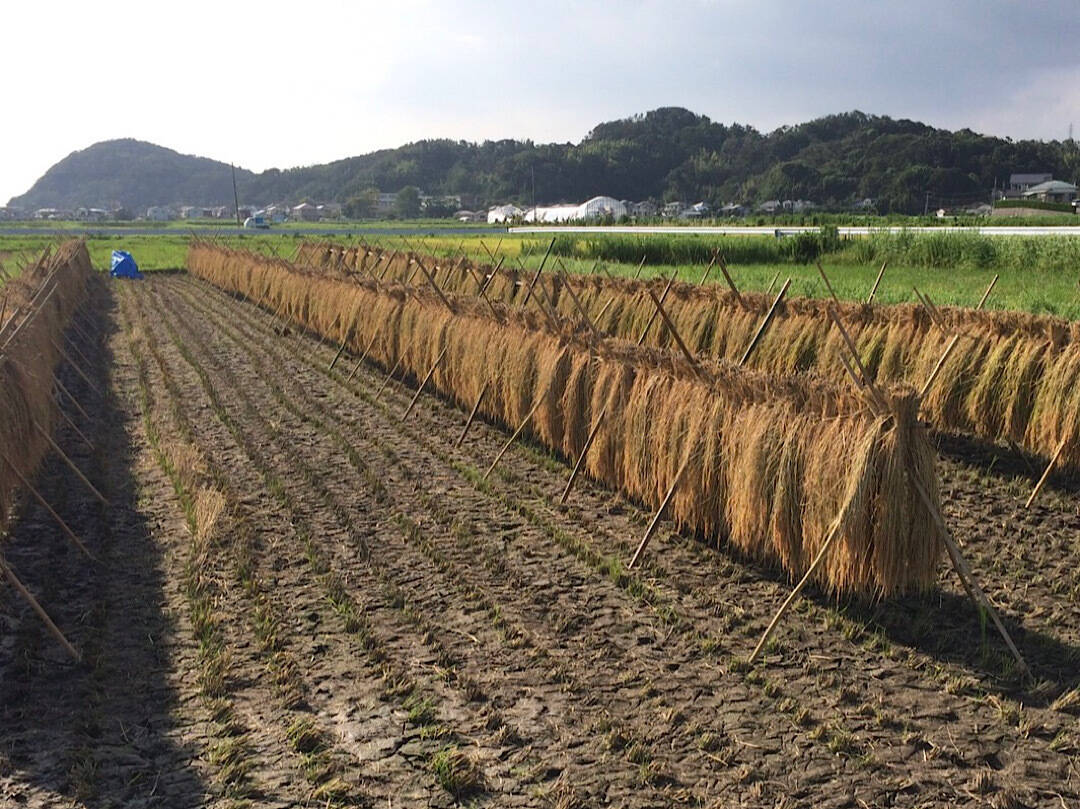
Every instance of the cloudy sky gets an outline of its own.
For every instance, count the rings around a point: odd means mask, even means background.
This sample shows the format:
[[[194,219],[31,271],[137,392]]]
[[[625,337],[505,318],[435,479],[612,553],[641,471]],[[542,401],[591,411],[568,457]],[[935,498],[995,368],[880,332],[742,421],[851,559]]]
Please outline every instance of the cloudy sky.
[[[1072,121],[1080,133],[1080,0],[746,0],[566,0],[500,3],[459,0],[202,2],[61,2],[8,4],[4,11],[3,137],[0,152],[0,201],[25,191],[48,167],[72,151],[104,139],[133,137],[258,170],[317,163],[433,136],[477,140],[510,137],[540,141],[579,141],[597,123],[664,106],[683,106],[722,122],[748,123],[763,130],[852,109],[1016,138],[1064,139]]]

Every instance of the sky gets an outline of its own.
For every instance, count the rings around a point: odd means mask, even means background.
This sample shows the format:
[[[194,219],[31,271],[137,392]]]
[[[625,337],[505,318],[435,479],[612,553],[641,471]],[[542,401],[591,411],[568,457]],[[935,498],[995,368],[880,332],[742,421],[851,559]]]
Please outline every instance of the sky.
[[[596,124],[665,106],[683,106],[723,123],[743,123],[765,131],[852,109],[1011,138],[1065,139],[1073,122],[1080,126],[1080,0],[669,0],[535,0],[531,2],[270,0],[246,3],[194,0],[177,3],[56,0],[50,3],[8,3],[3,14],[4,78],[0,87],[6,116],[0,150],[0,202],[26,191],[48,168],[71,152],[105,139],[131,137],[256,170],[320,163],[426,138],[580,141]]]

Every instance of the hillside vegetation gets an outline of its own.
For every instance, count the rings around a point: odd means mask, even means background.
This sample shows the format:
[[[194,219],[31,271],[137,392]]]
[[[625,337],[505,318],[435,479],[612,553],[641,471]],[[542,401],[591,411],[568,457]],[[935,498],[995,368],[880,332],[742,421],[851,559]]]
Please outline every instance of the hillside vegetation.
[[[853,111],[763,133],[749,126],[721,124],[682,108],[662,108],[638,116],[597,125],[580,143],[548,144],[511,140],[477,142],[426,140],[325,164],[285,170],[236,171],[242,200],[259,204],[306,199],[345,202],[373,188],[389,192],[413,185],[430,194],[460,194],[473,208],[506,201],[530,202],[534,195],[539,202],[578,201],[602,193],[618,198],[751,203],[769,199],[809,199],[827,207],[873,197],[879,212],[921,213],[928,192],[936,199],[980,199],[1015,172],[1045,171],[1070,182],[1080,176],[1080,151],[1074,141],[1013,141],[962,130],[954,132],[915,122]],[[104,141],[72,154],[51,168],[26,194],[10,202],[25,208],[122,205],[137,210],[156,203],[227,204],[233,200],[229,165],[133,140]]]

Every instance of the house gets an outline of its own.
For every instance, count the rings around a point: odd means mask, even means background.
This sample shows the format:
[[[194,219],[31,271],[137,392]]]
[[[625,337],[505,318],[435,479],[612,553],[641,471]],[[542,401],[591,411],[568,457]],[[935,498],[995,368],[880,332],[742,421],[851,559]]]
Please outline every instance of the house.
[[[724,217],[742,217],[747,215],[750,213],[750,209],[743,205],[731,202],[726,204],[719,209],[719,214]]]
[[[661,212],[659,207],[653,200],[645,200],[640,202],[626,201],[622,201],[630,216],[640,218],[650,218],[655,217]]]
[[[488,210],[487,215],[487,222],[490,224],[505,223],[522,218],[523,210],[513,205],[503,205],[501,206],[496,206]]]
[[[769,200],[759,205],[757,211],[769,214],[777,214],[783,210],[783,205],[781,201],[773,199],[775,200]]]
[[[699,202],[687,208],[680,212],[679,217],[683,219],[698,219],[706,217],[710,212],[710,208],[707,203]]]
[[[317,221],[321,218],[321,214],[316,206],[310,203],[305,202],[291,208],[290,211],[291,217],[296,220],[307,221]]]
[[[487,221],[487,216],[485,212],[479,211],[473,211],[462,209],[457,211],[453,214],[453,218],[464,223],[481,223]]]
[[[182,206],[180,212],[181,218],[186,219],[213,218],[213,209],[200,206]]]
[[[99,222],[109,220],[110,214],[107,210],[99,208],[91,208],[81,207],[75,210],[74,217],[77,220],[82,221]]]
[[[67,210],[52,208],[41,208],[34,211],[34,218],[41,220],[71,220],[73,217],[73,213]]]
[[[375,214],[377,218],[385,217],[395,212],[396,208],[397,193],[379,193],[377,197]]]
[[[1029,187],[1021,193],[1024,199],[1056,203],[1070,203],[1077,199],[1078,189],[1076,185],[1058,180],[1048,180]]]
[[[674,218],[679,216],[682,211],[686,209],[686,204],[681,201],[672,201],[665,204],[662,210],[662,216],[666,218]]]
[[[1010,175],[1008,188],[1005,195],[1014,198],[1020,197],[1022,194],[1033,186],[1053,180],[1052,174],[1048,173],[1015,173]]]
[[[147,209],[145,219],[152,221],[169,221],[177,218],[174,210],[167,206],[152,206]]]
[[[325,203],[317,206],[316,207],[321,219],[340,219],[342,215],[342,205],[338,203]]]

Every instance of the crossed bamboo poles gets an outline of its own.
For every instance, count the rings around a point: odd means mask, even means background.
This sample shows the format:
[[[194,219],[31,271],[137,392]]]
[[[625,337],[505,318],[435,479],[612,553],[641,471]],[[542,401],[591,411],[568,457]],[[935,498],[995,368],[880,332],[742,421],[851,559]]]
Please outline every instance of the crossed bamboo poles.
[[[940,533],[948,555],[963,588],[980,613],[988,614],[1023,674],[1030,670],[955,542],[938,508],[918,481],[912,483]],[[835,305],[827,308],[831,324],[840,331],[844,351],[839,357],[856,387],[863,393],[868,407],[883,420],[889,418],[889,402],[863,364],[856,345],[839,317],[839,300],[821,264],[816,266]],[[841,533],[843,508],[830,528],[809,567],[768,625],[748,662],[756,661],[792,603],[807,585]],[[709,377],[686,345],[663,305],[674,280],[672,275],[659,299],[649,286],[643,287],[656,307],[637,344],[641,345],[657,318],[661,320],[693,372],[705,382]],[[700,444],[690,444],[659,506],[627,566],[632,569],[640,562],[692,458],[701,451]],[[533,300],[550,326],[558,332],[560,319],[542,274],[555,242],[554,237],[528,286],[520,308],[524,308]],[[606,404],[598,413],[559,500],[565,503],[608,412]],[[770,325],[792,282],[787,278],[737,363],[745,365]],[[486,480],[553,391],[548,387],[539,395],[483,475]],[[416,265],[404,280],[407,286],[418,270],[449,311],[456,311],[436,282],[435,276],[410,247],[409,266]],[[737,301],[744,301],[721,255],[717,250],[698,283],[702,284],[716,265]],[[924,399],[960,339],[955,333],[920,390],[919,399]],[[568,283],[563,285],[593,340],[602,336]],[[462,443],[475,419],[493,379],[484,382],[455,446]],[[401,418],[406,419],[447,352],[444,348],[426,374]],[[479,293],[499,321],[503,320],[484,292],[502,265],[501,258],[488,278],[476,278]],[[944,330],[944,322],[930,298],[916,289],[915,293],[937,327]],[[1027,506],[1035,499],[1066,444],[1062,442],[1028,501]],[[872,303],[885,272],[887,263],[882,264],[866,301]],[[400,357],[379,389],[376,399],[391,381],[402,361]],[[996,275],[977,306],[982,309],[998,279]],[[380,277],[370,273],[378,285],[397,254],[393,253]],[[335,365],[348,340],[347,334],[330,367]],[[556,259],[562,277],[567,272],[560,259]],[[645,261],[643,257],[635,277],[641,274]],[[487,250],[494,263],[496,254]],[[463,263],[460,259],[454,267],[461,268]]]

